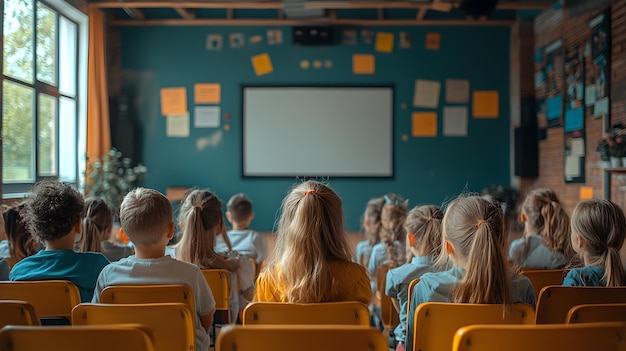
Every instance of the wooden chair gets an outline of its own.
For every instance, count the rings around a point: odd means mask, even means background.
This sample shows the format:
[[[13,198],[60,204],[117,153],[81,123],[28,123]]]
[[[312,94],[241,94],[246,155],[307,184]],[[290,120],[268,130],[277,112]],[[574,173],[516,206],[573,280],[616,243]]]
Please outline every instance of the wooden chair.
[[[80,327],[68,326],[6,326],[0,330],[0,351],[28,351],[37,350],[60,351],[82,351],[86,350],[97,351],[155,351],[148,330],[138,325],[117,325],[113,326],[84,326]]]
[[[626,322],[626,303],[621,304],[584,304],[575,306],[569,310],[567,317],[566,323],[570,324],[575,323],[583,323],[606,322],[615,321]]]
[[[80,294],[76,285],[69,281],[61,280],[49,280],[45,281],[6,281],[0,282],[0,300],[23,300],[33,305],[37,314],[41,319],[54,318],[60,317],[66,319],[68,324],[74,307],[81,302]]]
[[[536,308],[536,324],[542,324],[565,323],[570,309],[576,305],[589,304],[626,303],[626,287],[581,287],[559,286],[548,286],[543,288],[539,296]]]
[[[380,306],[381,318],[384,328],[384,333],[386,337],[388,337],[393,327],[399,323],[399,315],[392,303],[391,298],[385,294],[386,280],[386,273],[393,267],[388,264],[382,264],[377,268],[376,275],[376,284],[377,289],[376,294],[380,300]]]
[[[556,350],[579,351],[599,350],[608,351],[626,351],[626,324],[619,322],[607,322],[605,323],[559,324],[539,325],[474,325],[461,328],[455,333],[453,351],[499,351],[503,350],[512,351],[552,351]]]
[[[523,269],[521,274],[527,277],[531,282],[534,288],[536,300],[538,300],[542,287],[553,285],[562,285],[564,277],[567,273],[567,270],[563,269],[546,270],[536,269]]]
[[[188,305],[181,303],[128,304],[98,304],[82,303],[75,307],[72,313],[72,325],[107,325],[133,323],[144,325],[154,333],[154,351],[191,350],[195,350],[196,345],[195,332],[196,318],[190,313]]]
[[[386,339],[378,329],[369,327],[341,325],[324,326],[320,325],[255,325],[251,326],[228,326],[222,329],[217,339],[217,350],[224,351],[266,351],[287,350],[310,351],[343,351],[347,350],[360,351],[389,351],[389,347]]]
[[[100,297],[100,302],[107,304],[131,304],[154,303],[183,303],[189,306],[190,312],[195,316],[195,301],[193,291],[190,286],[183,284],[165,284],[163,285],[121,285],[109,286],[102,290]]]
[[[0,328],[1,328],[7,325],[40,325],[40,322],[33,306],[28,302],[16,300],[0,300]]]
[[[451,350],[455,332],[462,327],[474,324],[534,324],[534,312],[532,306],[525,304],[512,304],[510,314],[504,315],[503,305],[497,304],[471,304],[427,302],[419,305],[415,311],[414,324],[414,330],[406,332],[413,333],[413,350],[446,351]]]
[[[336,324],[369,326],[369,311],[367,306],[360,302],[354,301],[347,302],[335,302],[303,304],[258,302],[248,305],[243,312],[243,326],[260,324],[264,325],[271,324]]]

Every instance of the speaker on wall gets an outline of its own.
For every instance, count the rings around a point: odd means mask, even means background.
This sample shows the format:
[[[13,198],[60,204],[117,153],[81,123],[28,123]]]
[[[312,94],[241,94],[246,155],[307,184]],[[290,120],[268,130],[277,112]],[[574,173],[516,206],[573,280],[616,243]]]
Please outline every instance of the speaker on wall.
[[[514,129],[514,154],[515,158],[514,163],[514,174],[521,177],[534,178],[539,176],[539,136],[538,123],[535,108],[535,101],[534,97],[523,97],[521,103],[521,121],[520,126]]]

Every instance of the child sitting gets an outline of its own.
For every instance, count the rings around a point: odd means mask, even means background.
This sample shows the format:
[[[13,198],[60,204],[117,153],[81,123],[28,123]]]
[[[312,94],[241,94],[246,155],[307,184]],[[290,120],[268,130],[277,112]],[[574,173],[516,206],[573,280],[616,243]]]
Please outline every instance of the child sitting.
[[[251,201],[244,194],[240,193],[232,196],[227,203],[227,208],[226,217],[232,225],[232,229],[227,232],[228,238],[232,246],[231,250],[237,251],[239,254],[254,258],[258,266],[267,258],[267,244],[265,238],[257,232],[249,229],[250,223],[254,217]],[[218,242],[223,241],[220,236]]]
[[[185,284],[191,287],[194,294],[196,310],[196,350],[208,350],[210,343],[208,331],[212,324],[215,307],[215,302],[212,292],[199,268],[195,265],[180,261],[164,255],[166,245],[173,235],[174,231],[173,214],[171,205],[168,199],[156,190],[141,188],[137,188],[128,193],[121,204],[120,213],[121,229],[135,245],[135,255],[120,260],[112,263],[103,270],[98,278],[92,302],[99,303],[102,290],[108,286],[115,285]]]
[[[363,216],[363,226],[365,233],[366,240],[357,243],[355,249],[356,253],[355,258],[355,262],[367,267],[373,246],[377,244],[380,240],[381,220],[381,213],[384,202],[384,197],[379,197],[368,200]]]

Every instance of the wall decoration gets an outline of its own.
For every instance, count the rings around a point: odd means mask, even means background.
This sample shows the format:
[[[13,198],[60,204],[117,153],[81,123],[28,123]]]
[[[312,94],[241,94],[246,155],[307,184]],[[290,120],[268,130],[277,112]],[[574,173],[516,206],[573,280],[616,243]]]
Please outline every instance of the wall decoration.
[[[223,36],[220,34],[209,34],[207,38],[207,41],[206,46],[207,50],[222,50],[223,44]]]
[[[400,32],[399,35],[399,48],[411,48],[411,37],[410,33],[406,32]]]
[[[283,43],[283,39],[282,30],[278,29],[271,29],[267,30],[267,43],[270,45],[276,45],[281,44]]]
[[[362,29],[361,32],[361,42],[364,44],[371,45],[373,42],[374,33],[372,30],[366,29]]]
[[[347,29],[342,31],[342,44],[345,45],[356,45],[357,43],[357,31],[353,29]]]
[[[229,37],[230,48],[239,48],[244,46],[245,44],[245,39],[243,33],[231,33],[230,32]]]
[[[535,91],[538,103],[537,112],[539,120],[539,125],[544,125],[550,128],[561,126],[563,98],[561,85],[563,84],[563,67],[562,44],[562,40],[558,40],[546,46],[542,51],[542,60],[535,65]],[[536,56],[541,51],[537,50]]]
[[[610,22],[611,14],[610,9],[595,17],[588,23],[591,31],[591,40],[590,38],[592,57],[592,63],[593,67],[590,83],[594,86],[595,98],[594,102],[588,101],[589,106],[592,106],[592,115],[597,118],[604,118],[605,129],[610,123],[610,117],[609,82],[610,74],[609,70],[610,64],[609,60],[611,55],[610,48]]]

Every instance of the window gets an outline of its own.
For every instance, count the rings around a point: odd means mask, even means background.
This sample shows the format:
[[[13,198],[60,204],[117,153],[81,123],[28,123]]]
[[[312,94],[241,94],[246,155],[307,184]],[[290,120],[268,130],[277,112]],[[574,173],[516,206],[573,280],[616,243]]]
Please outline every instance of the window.
[[[4,0],[2,63],[2,168],[3,190],[4,194],[26,192],[31,185],[42,178],[50,177],[79,185],[83,176],[78,172],[84,166],[86,113],[87,31],[87,17],[62,0],[41,1],[37,0]]]

